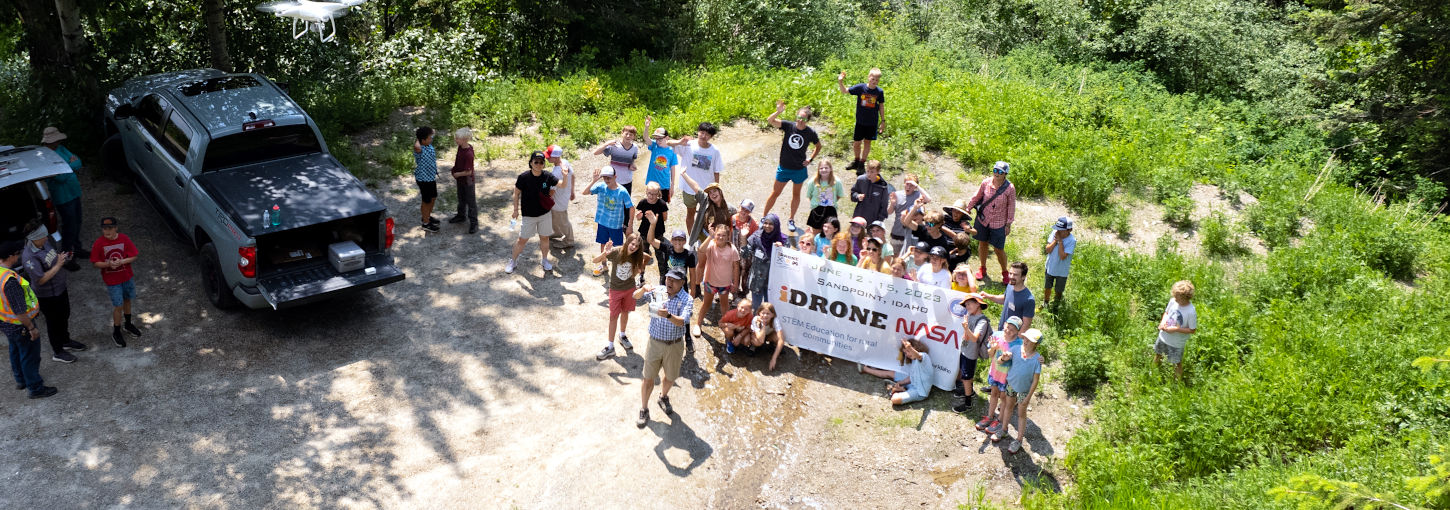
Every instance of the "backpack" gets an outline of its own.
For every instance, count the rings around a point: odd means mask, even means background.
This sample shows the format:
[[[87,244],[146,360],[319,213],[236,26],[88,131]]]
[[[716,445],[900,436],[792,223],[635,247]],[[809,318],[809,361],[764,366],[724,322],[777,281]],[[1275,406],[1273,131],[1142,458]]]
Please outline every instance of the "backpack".
[[[977,359],[987,359],[990,349],[990,342],[992,331],[990,325],[990,319],[983,313],[978,320],[972,321],[969,325],[970,331],[976,331],[980,325],[984,323],[988,324],[986,338],[978,338],[976,343],[977,345]]]

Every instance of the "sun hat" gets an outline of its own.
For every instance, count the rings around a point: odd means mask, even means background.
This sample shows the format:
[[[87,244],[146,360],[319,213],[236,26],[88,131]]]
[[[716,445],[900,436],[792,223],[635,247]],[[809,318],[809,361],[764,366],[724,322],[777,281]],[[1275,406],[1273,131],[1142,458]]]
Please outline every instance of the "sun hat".
[[[961,199],[957,199],[952,205],[942,207],[943,211],[949,215],[954,211],[958,212],[965,216],[968,214],[965,201]]]
[[[747,212],[753,212],[755,205],[753,201],[747,198],[740,201],[739,208]]]
[[[1059,218],[1053,226],[1053,230],[1057,231],[1066,230],[1073,230],[1073,222],[1065,216]]]
[[[1036,328],[1030,328],[1021,334],[1026,340],[1030,341],[1035,344],[1040,342],[1042,336],[1042,332]]]
[[[704,187],[702,192],[708,194],[712,189],[719,190],[723,193],[723,189],[718,182],[713,182]]]
[[[615,170],[610,166],[606,166],[600,169],[600,177],[611,177],[615,176]]]
[[[549,145],[544,151],[545,157],[563,157],[563,152],[562,147],[555,145]]]
[[[988,302],[981,292],[974,292],[966,294],[967,299],[976,301],[983,306],[987,305]]]
[[[1009,163],[1002,161],[998,161],[994,164],[993,171],[995,173],[1006,175],[1009,173],[1010,167]]]
[[[688,238],[687,233],[682,229],[674,229],[671,237],[672,239],[679,238]]]
[[[1006,320],[1004,325],[1010,325],[1015,327],[1020,330],[1022,325],[1022,320],[1020,316],[1011,316]]]
[[[41,143],[44,144],[54,143],[62,141],[68,138],[66,134],[58,130],[58,128],[52,126],[44,128]]]

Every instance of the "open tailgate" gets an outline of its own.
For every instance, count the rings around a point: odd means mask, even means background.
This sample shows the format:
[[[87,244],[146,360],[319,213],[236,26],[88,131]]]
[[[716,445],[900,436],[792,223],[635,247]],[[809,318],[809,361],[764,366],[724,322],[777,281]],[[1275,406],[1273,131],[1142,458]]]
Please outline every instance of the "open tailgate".
[[[287,308],[329,298],[340,294],[373,288],[403,280],[406,276],[392,261],[390,256],[382,253],[368,254],[364,268],[340,274],[324,259],[309,264],[299,265],[287,271],[258,278],[258,287],[265,299],[275,309]]]

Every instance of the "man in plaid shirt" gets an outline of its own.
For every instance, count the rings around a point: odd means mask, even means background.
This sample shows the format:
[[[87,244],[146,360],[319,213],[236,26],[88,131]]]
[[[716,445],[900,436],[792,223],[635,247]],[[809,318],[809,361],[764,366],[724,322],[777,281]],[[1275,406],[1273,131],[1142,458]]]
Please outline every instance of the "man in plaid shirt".
[[[624,246],[624,233],[629,230],[632,222],[631,210],[633,206],[630,192],[617,183],[614,169],[609,166],[594,170],[592,179],[584,192],[585,195],[595,195],[597,200],[595,220],[598,225],[596,240],[603,253],[605,245],[612,241],[614,246]],[[597,276],[602,275],[605,269],[603,262],[593,269],[593,274]]]
[[[637,300],[645,295],[663,291],[663,295],[653,295],[650,307],[651,317],[649,332],[650,339],[645,352],[640,410],[636,425],[642,429],[649,422],[648,401],[659,374],[663,369],[664,377],[658,404],[667,415],[675,414],[667,395],[678,377],[685,351],[684,339],[693,309],[693,300],[688,292],[683,291],[685,276],[681,269],[676,268],[668,271],[664,289],[659,289],[653,285],[647,285],[637,290],[633,296]]]
[[[992,176],[982,181],[976,194],[965,207],[969,210],[976,209],[975,227],[978,231],[975,237],[979,242],[979,268],[975,275],[978,281],[986,281],[986,260],[989,244],[995,251],[997,260],[1002,271],[1002,282],[1006,283],[1011,281],[1005,249],[1005,240],[1015,219],[1015,203],[1017,199],[1015,188],[1008,180],[1009,164],[999,160],[994,166]]]

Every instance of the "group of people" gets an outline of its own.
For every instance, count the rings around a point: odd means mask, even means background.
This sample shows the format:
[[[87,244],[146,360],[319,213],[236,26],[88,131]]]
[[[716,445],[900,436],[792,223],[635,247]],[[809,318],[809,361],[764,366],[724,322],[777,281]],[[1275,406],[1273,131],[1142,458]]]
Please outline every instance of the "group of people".
[[[70,337],[69,321],[71,313],[68,273],[82,269],[75,259],[85,259],[99,271],[112,307],[112,340],[118,348],[127,346],[124,333],[138,338],[143,332],[132,323],[132,301],[136,294],[132,267],[140,252],[129,237],[119,232],[119,222],[112,216],[100,220],[101,235],[85,250],[79,239],[81,227],[80,184],[76,176],[82,167],[81,160],[60,143],[68,137],[56,128],[48,127],[43,132],[41,144],[56,152],[73,171],[47,178],[45,183],[59,214],[59,242],[39,217],[24,226],[24,239],[0,243],[0,329],[8,339],[11,366],[17,389],[27,390],[29,398],[36,399],[56,395],[57,388],[45,385],[39,370],[41,333],[36,320],[43,314],[53,362],[72,363],[79,359],[72,353],[86,351],[90,347]]]

